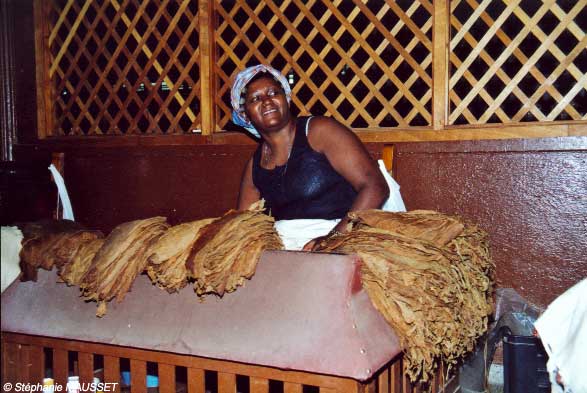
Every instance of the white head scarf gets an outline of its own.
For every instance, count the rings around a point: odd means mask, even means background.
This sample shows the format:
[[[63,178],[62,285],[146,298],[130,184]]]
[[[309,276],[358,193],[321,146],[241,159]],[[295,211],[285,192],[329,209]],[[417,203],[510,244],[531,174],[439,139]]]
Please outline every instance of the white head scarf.
[[[281,85],[287,98],[288,104],[291,100],[291,89],[285,77],[278,71],[272,67],[261,64],[250,67],[238,73],[235,79],[231,90],[232,120],[235,124],[243,127],[249,132],[257,138],[261,137],[259,133],[248,119],[244,116],[244,112],[242,108],[241,97],[243,90],[252,78],[260,72],[269,72]]]

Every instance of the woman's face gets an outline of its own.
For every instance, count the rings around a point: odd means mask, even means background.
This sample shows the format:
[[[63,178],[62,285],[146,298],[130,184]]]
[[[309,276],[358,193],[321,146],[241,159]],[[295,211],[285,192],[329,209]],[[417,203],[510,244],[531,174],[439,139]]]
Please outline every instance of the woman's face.
[[[267,76],[256,80],[250,83],[247,87],[244,106],[245,112],[252,124],[260,131],[268,131],[277,130],[287,125],[290,119],[289,105],[285,94],[280,84],[271,77]]]

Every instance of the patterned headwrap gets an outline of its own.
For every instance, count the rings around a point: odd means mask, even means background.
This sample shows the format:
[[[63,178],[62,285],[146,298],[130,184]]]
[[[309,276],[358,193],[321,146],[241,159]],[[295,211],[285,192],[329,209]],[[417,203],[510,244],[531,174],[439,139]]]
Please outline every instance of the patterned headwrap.
[[[241,103],[241,95],[244,88],[254,76],[261,72],[268,72],[280,83],[285,93],[288,103],[291,99],[291,89],[285,77],[278,71],[272,67],[260,64],[246,69],[237,74],[231,90],[232,120],[235,124],[243,127],[257,138],[261,137],[258,131],[254,127],[250,121],[243,116],[243,103]]]

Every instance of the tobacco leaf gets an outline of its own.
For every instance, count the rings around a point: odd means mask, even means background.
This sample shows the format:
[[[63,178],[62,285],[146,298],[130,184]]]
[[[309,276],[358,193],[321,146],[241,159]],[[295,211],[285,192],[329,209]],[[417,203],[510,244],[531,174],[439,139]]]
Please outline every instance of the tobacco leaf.
[[[179,224],[169,229],[155,242],[150,251],[149,262],[146,268],[149,276],[155,285],[171,293],[178,291],[186,285],[188,281],[187,273],[186,262],[194,243],[198,238],[202,228],[215,221],[215,218],[210,218]]]
[[[58,274],[68,285],[74,285],[79,286],[83,277],[88,270],[95,255],[105,242],[105,238],[97,238],[84,242],[80,243],[75,251],[72,255],[71,262],[65,265]]]
[[[21,263],[34,269],[41,268],[50,270],[55,266],[60,268],[69,263],[79,244],[98,238],[102,238],[103,234],[100,231],[88,230],[78,223],[68,220],[43,220],[40,221],[22,224],[19,226],[23,233],[22,248],[20,254]]]
[[[473,349],[476,339],[486,331],[489,315],[493,312],[492,297],[494,278],[494,266],[489,255],[487,233],[459,218],[432,211],[416,211],[405,213],[394,213],[372,210],[349,213],[353,225],[350,232],[329,238],[321,243],[321,251],[351,254],[358,254],[363,262],[361,270],[362,283],[373,304],[382,314],[398,335],[404,348],[407,372],[412,381],[427,382],[441,360],[453,365]]]
[[[169,227],[164,217],[154,217],[148,219],[132,221],[117,226],[108,236],[102,246],[95,255],[87,272],[82,279],[80,286],[85,299],[98,301],[100,305],[99,314],[105,314],[106,302],[114,298],[119,302],[123,300],[135,279],[145,268],[147,264],[148,253],[151,246]]]
[[[214,293],[222,297],[225,292],[232,292],[254,274],[260,256],[263,250],[277,250],[283,248],[282,242],[274,228],[274,219],[263,213],[263,201],[252,205],[247,211],[229,211],[224,216],[202,228],[192,248],[186,264],[189,277],[195,280],[194,289],[198,295]]]
[[[404,213],[387,212],[374,209],[348,213],[351,220],[369,227],[383,229],[389,232],[409,237],[428,241],[439,247],[445,246],[447,244],[463,231],[465,225],[457,219],[434,211],[420,210],[416,210]]]

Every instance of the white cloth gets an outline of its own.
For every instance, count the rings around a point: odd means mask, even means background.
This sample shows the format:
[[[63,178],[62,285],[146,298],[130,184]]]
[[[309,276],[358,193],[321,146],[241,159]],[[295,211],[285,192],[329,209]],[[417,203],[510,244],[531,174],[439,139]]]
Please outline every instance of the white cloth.
[[[0,272],[1,280],[1,293],[14,281],[20,276],[21,272],[19,263],[20,261],[19,254],[22,247],[21,243],[23,238],[22,232],[16,227],[8,227],[2,226],[0,235],[1,241],[1,268]]]
[[[275,223],[275,227],[284,244],[285,250],[301,250],[306,243],[315,238],[326,235],[337,225],[340,220],[308,219],[297,219],[295,220],[280,220]],[[400,193],[400,186],[388,173],[382,160],[378,160],[379,167],[388,185],[390,192],[389,199],[382,205],[382,210],[396,212],[405,212],[406,209]]]
[[[69,220],[74,221],[74,216],[72,207],[65,184],[64,180],[60,173],[52,163],[48,168],[52,175],[58,190],[58,204],[60,200],[63,208],[63,213],[62,218]]]
[[[401,196],[399,184],[392,177],[387,170],[383,161],[384,160],[378,160],[379,168],[383,175],[388,185],[390,193],[388,199],[383,205],[381,209],[385,211],[396,212],[405,212],[406,210],[405,205]]]
[[[562,388],[555,382],[556,372],[560,374],[564,387],[564,392],[587,393],[587,375],[586,371],[587,355],[587,279],[583,279],[565,292],[551,303],[546,310],[535,323],[535,327],[549,356],[547,367],[551,378],[552,392],[563,392]]]
[[[301,250],[306,243],[313,239],[327,234],[337,225],[340,220],[310,219],[295,219],[293,220],[280,220],[275,222],[275,228],[281,238],[286,250]]]

